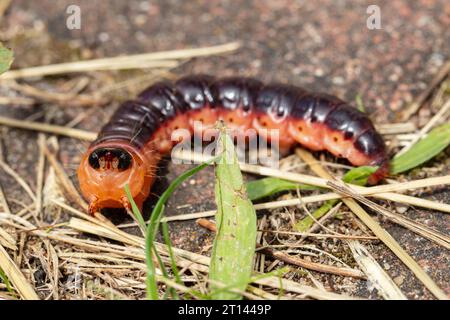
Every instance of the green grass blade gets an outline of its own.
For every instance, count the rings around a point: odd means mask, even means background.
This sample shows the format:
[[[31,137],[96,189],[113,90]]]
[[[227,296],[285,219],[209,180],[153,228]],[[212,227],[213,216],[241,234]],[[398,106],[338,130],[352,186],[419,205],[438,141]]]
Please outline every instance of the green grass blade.
[[[317,220],[318,220],[330,210],[340,201],[336,199],[332,199],[334,200],[329,200],[324,203],[323,205],[313,212],[310,214]],[[314,221],[309,215],[300,220],[294,225],[294,229],[299,232],[305,232],[310,229],[313,224],[314,224]]]
[[[241,291],[245,290],[251,276],[256,239],[256,215],[254,207],[248,198],[232,140],[223,130],[218,141],[219,150],[223,151],[221,160],[217,163],[215,189],[217,208],[216,220],[217,232],[214,242],[211,260],[209,277],[211,282],[212,299],[242,299],[241,295],[236,293],[219,291],[217,294],[213,292],[218,289],[217,282],[227,286],[232,286]]]
[[[6,48],[0,43],[0,74],[1,74],[8,70],[10,67],[13,61],[13,52],[10,50]]]
[[[149,245],[146,240],[146,255],[147,275],[146,280],[147,294],[147,298],[153,300],[159,300],[157,281],[156,280],[156,269],[152,257],[153,251],[157,256],[157,253],[154,249],[153,240]],[[134,200],[131,194],[128,184],[126,184],[124,188],[127,197],[132,207],[132,212],[138,222],[141,226],[143,230],[146,230],[146,234],[148,233],[148,229],[146,224],[141,213]]]
[[[164,277],[168,279],[169,279],[169,275],[159,254],[153,242],[153,245],[152,250],[157,260]],[[179,297],[175,289],[169,286],[168,285],[168,290],[166,291],[164,296],[163,299],[167,299],[167,296],[170,294],[174,300],[179,300]]]
[[[158,200],[152,212],[148,226],[146,226],[145,222],[140,212],[131,195],[130,190],[128,185],[125,186],[125,192],[131,204],[133,214],[146,232],[146,253],[147,275],[146,279],[147,291],[147,298],[153,300],[157,300],[159,299],[156,275],[156,269],[152,258],[154,253],[160,264],[164,276],[168,276],[163,264],[154,246],[154,243],[163,213],[165,203],[177,187],[184,181],[216,160],[218,158],[214,158],[192,169],[185,172],[174,180]],[[171,243],[165,238],[167,246],[171,252]],[[175,273],[176,277],[179,273]],[[178,276],[177,280],[181,279]],[[174,260],[172,260],[173,265]]]
[[[359,167],[353,168],[346,173],[343,178],[343,181],[347,183],[362,186],[366,185],[368,180],[369,176],[373,173],[379,168],[375,166],[361,166]]]
[[[344,182],[357,185],[363,186],[367,184],[368,177],[377,170],[377,167],[365,166],[361,166],[350,170],[344,175],[343,180]],[[313,212],[312,215],[316,220],[320,218],[324,215],[336,205],[340,200],[335,199],[326,201],[323,205]],[[314,222],[314,221],[309,215],[297,222],[294,227],[298,232],[305,232],[310,229]]]
[[[128,184],[126,184],[124,188],[126,195],[132,207],[132,212],[136,219],[140,225],[142,229],[142,230],[146,230],[146,224],[141,213],[134,200],[131,194],[130,189]]]
[[[433,158],[447,147],[450,143],[450,123],[446,123],[431,130],[427,136],[419,141],[404,153],[392,159],[391,164],[391,174],[398,174],[414,168]]]
[[[296,190],[298,189],[303,190],[319,190],[320,188],[311,185],[301,184],[274,177],[269,177],[251,181],[246,183],[246,188],[249,199],[253,201],[273,195],[283,191]]]
[[[0,267],[0,279],[5,285],[8,292],[13,293],[15,293],[14,292],[11,286],[10,282],[8,278],[2,269]]]
[[[152,258],[152,253],[154,250],[154,243],[162,216],[163,215],[164,205],[176,188],[184,181],[216,160],[216,157],[192,169],[185,172],[175,179],[169,186],[161,196],[157,202],[151,214],[150,221],[147,227],[146,242],[146,249],[147,275],[147,295],[148,299],[156,300],[159,298],[157,290],[157,284],[155,268]]]
[[[166,202],[174,191],[180,184],[193,175],[199,171],[200,171],[218,159],[214,158],[206,162],[197,166],[196,167],[185,172],[176,178],[169,186],[161,196],[155,206],[152,212],[148,228],[148,236],[149,234],[152,241],[153,241],[156,235],[159,226],[159,222],[161,218],[163,211],[164,206]]]
[[[152,255],[154,248],[153,243],[150,247],[146,247],[146,252],[147,274],[146,280],[147,294],[147,299],[152,300],[157,300],[159,299],[157,282],[156,277],[156,270],[155,266],[153,262]]]
[[[163,236],[165,243],[168,249],[169,256],[171,264],[171,268],[175,278],[175,281],[179,284],[183,284],[183,283],[179,274],[178,268],[175,259],[172,248],[172,246],[169,234],[167,222],[163,222],[161,225]],[[176,291],[174,290],[175,296],[174,294],[174,299],[179,299],[178,295],[176,295]]]
[[[357,107],[358,110],[364,113],[366,113],[366,109],[364,104],[362,100],[361,94],[359,93],[358,93],[355,98],[355,100]]]

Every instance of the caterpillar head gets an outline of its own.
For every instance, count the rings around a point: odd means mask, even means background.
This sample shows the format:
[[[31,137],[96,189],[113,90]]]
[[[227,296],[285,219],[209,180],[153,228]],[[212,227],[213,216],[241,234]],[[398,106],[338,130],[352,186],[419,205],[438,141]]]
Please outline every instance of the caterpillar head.
[[[125,187],[128,183],[132,197],[140,207],[143,201],[148,194],[147,168],[142,156],[138,151],[127,145],[119,143],[109,142],[91,147],[84,156],[78,169],[78,178],[83,196],[89,201],[89,212],[92,214],[98,210],[104,208],[130,208],[130,204],[125,192]]]

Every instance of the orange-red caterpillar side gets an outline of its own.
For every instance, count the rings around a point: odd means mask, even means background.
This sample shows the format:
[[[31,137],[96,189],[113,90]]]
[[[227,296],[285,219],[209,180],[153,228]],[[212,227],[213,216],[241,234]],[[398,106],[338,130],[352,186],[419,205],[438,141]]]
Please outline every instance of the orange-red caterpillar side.
[[[323,94],[312,94],[298,87],[280,84],[271,84],[265,85],[254,79],[241,77],[218,79],[202,75],[183,77],[174,84],[163,82],[155,84],[144,91],[134,100],[126,101],[115,113],[109,122],[102,129],[97,138],[83,157],[78,170],[78,178],[83,195],[89,201],[91,213],[106,207],[130,207],[124,192],[124,185],[128,184],[135,202],[140,206],[148,195],[153,182],[155,169],[162,155],[170,151],[174,144],[170,137],[174,130],[183,129],[194,134],[194,122],[199,121],[207,128],[213,126],[220,118],[231,128],[241,133],[250,128],[263,136],[268,129],[279,129],[279,148],[287,150],[297,143],[315,151],[326,150],[338,157],[345,158],[355,166],[368,165],[375,165],[380,167],[368,180],[373,185],[388,174],[388,160],[384,142],[367,116],[336,97]]]

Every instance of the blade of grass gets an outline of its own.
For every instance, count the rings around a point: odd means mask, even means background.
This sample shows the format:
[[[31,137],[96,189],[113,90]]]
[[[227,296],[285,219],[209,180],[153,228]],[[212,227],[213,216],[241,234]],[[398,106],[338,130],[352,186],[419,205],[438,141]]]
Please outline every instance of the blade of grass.
[[[239,291],[245,291],[251,276],[256,242],[256,212],[250,200],[248,199],[233,142],[222,127],[218,142],[219,150],[223,151],[221,160],[217,163],[215,189],[217,207],[216,222],[218,231],[215,237],[212,254],[209,277],[211,283],[212,299],[243,299],[241,294],[230,292],[213,292],[218,288],[217,283],[235,287]]]
[[[8,292],[10,293],[14,293],[14,292],[11,286],[10,282],[8,278],[2,269],[0,267],[0,279],[6,286]]]
[[[168,249],[168,252],[172,271],[175,277],[175,281],[180,284],[183,284],[180,276],[173,251],[168,229],[168,225],[167,222],[162,222],[161,227],[165,243]]]
[[[153,264],[152,253],[157,253],[154,247],[154,243],[159,226],[161,218],[163,214],[164,204],[177,187],[185,180],[206,167],[211,163],[217,159],[214,158],[192,169],[185,172],[175,179],[161,196],[155,206],[151,214],[150,220],[147,228],[146,239],[145,243],[146,247],[147,276],[146,282],[147,284],[147,295],[148,299],[156,300],[159,299],[157,288],[157,282],[155,265]],[[131,195],[126,194],[130,201],[130,202],[134,202]]]
[[[141,227],[142,230],[146,230],[147,229],[146,224],[141,213],[134,200],[131,194],[131,192],[128,184],[126,184],[124,188],[126,195],[130,203],[132,208],[132,212],[135,217],[135,218]]]
[[[13,61],[13,52],[10,50],[4,47],[2,43],[0,43],[0,74],[1,74],[8,70],[10,67]]]
[[[393,158],[391,162],[391,174],[398,174],[414,168],[424,163],[434,157],[447,147],[450,143],[450,123],[446,123],[430,131],[430,133],[424,138],[418,142],[407,151],[399,156]]]
[[[365,113],[366,113],[366,109],[364,104],[362,100],[361,94],[359,93],[358,93],[355,98],[355,101],[357,105],[357,109],[362,112]]]
[[[332,199],[334,200],[329,200],[327,201],[321,206],[313,212],[312,211],[312,216],[317,220],[319,219],[332,209],[340,200],[336,199]],[[301,232],[305,232],[311,228],[315,221],[309,216],[306,216],[306,217],[300,220],[294,225],[294,229],[297,231]]]
[[[132,209],[132,213],[135,217],[136,221],[140,224],[141,228],[144,232],[146,234],[147,227],[142,215],[134,200],[131,195],[128,184],[124,187],[126,195],[130,202]],[[158,262],[160,269],[163,273],[163,277],[170,278],[164,264],[158,252],[153,243],[153,251]],[[176,300],[180,300],[176,291],[172,286],[168,286],[168,289],[165,294],[164,299],[166,298],[168,294],[172,295],[172,298]],[[171,251],[170,241],[169,243],[169,248]]]
[[[168,279],[170,279],[169,275],[165,267],[165,265],[158,251],[155,246],[155,244],[153,244],[153,252],[158,262],[159,268],[162,272],[164,277]],[[170,294],[174,300],[179,300],[179,297],[175,289],[171,286],[169,286],[167,291],[164,296],[164,299]]]
[[[134,200],[131,195],[128,184],[125,187],[125,191],[128,199],[132,199],[130,201],[132,208],[132,212],[138,222],[141,226],[142,230],[144,230],[144,234],[146,234],[147,227],[142,215]],[[164,239],[166,243],[171,261],[171,266],[176,278],[178,284],[183,285],[178,274],[178,270],[173,257],[173,252],[171,243],[168,231],[164,229],[165,224],[163,222],[163,233]],[[164,264],[154,244],[153,245],[153,251],[157,259],[159,265],[164,277],[169,278],[169,276]],[[169,293],[175,301],[180,299],[176,291],[172,286],[168,286],[168,289],[164,296],[164,300]]]
[[[251,181],[246,183],[247,194],[249,199],[253,201],[273,195],[283,191],[296,190],[298,188],[301,190],[319,190],[320,188],[310,185],[296,183],[286,180],[273,177],[269,177]]]
[[[362,167],[357,167],[350,170],[344,175],[343,180],[344,182],[360,186],[364,186],[367,184],[368,178],[368,177],[378,169],[378,167],[370,166],[360,166]]]
[[[16,291],[18,292],[22,299],[31,300],[39,300],[39,296],[37,295],[33,286],[31,285],[15,262],[1,244],[0,247],[0,267],[3,271],[8,279],[13,284]]]
[[[361,166],[350,170],[344,175],[343,180],[344,182],[353,184],[363,186],[367,184],[367,180],[370,175],[377,170],[377,167],[365,166]],[[340,200],[336,199],[326,201],[321,207],[320,207],[311,214],[316,220],[320,218],[324,215],[336,205]],[[310,216],[306,216],[306,217],[297,222],[294,227],[297,231],[302,232],[309,230],[314,223],[314,220]]]

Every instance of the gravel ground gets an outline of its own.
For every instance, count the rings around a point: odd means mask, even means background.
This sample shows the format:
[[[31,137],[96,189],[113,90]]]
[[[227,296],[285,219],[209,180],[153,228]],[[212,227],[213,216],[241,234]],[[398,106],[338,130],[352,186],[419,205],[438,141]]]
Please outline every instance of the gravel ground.
[[[219,76],[238,75],[254,76],[267,81],[281,81],[303,86],[311,90],[329,92],[352,102],[359,93],[375,123],[395,122],[400,112],[422,92],[450,56],[450,3],[444,0],[402,1],[376,1],[381,9],[381,30],[369,30],[366,26],[366,9],[373,1],[215,1],[76,1],[18,1],[13,3],[0,22],[4,37],[16,52],[15,68],[71,60],[213,45],[237,40],[241,41],[243,47],[234,54],[193,60],[174,71],[178,75],[204,72]],[[448,251],[401,228],[382,220],[382,224],[419,263],[446,293],[450,295],[450,279]],[[167,207],[167,215],[201,211],[214,208],[213,171],[208,169],[189,181],[175,192]],[[35,133],[9,129],[4,129],[3,141],[6,159],[19,174],[28,178],[31,185],[35,184],[35,162],[37,150]],[[383,244],[370,245],[370,250],[408,297],[416,299],[431,299],[431,295]],[[174,245],[198,252],[212,243],[211,233],[189,222],[171,224],[171,232]],[[18,117],[35,114],[42,107],[52,111],[45,120],[58,124],[65,124],[81,110],[31,106],[0,107],[1,114]],[[436,212],[410,209],[405,215],[447,234],[450,226],[448,216]],[[372,298],[378,297],[364,281],[338,280],[336,275],[320,278],[327,287],[333,288],[338,281],[340,288],[356,286],[352,293]],[[76,156],[85,145],[63,137],[60,141],[62,162],[76,164]],[[69,30],[65,27],[66,7],[70,4],[78,4],[82,11],[82,30]],[[77,127],[94,131],[102,124],[117,104],[112,103],[111,107],[97,111]],[[169,164],[161,173],[166,175],[159,180],[154,190],[157,195],[186,167]],[[450,189],[443,187],[436,190],[425,190],[421,197],[450,203]],[[0,181],[3,186],[11,186],[6,191],[8,197],[21,198],[20,189],[10,177],[2,175]],[[424,107],[412,120],[419,126],[424,124],[435,111]],[[424,173],[419,177],[450,173],[447,156],[443,155],[439,172]],[[30,29],[37,29],[36,41],[28,41],[17,34]]]

